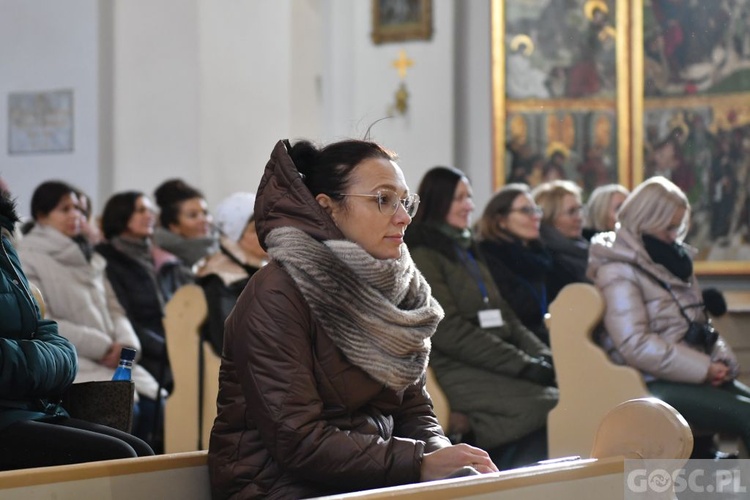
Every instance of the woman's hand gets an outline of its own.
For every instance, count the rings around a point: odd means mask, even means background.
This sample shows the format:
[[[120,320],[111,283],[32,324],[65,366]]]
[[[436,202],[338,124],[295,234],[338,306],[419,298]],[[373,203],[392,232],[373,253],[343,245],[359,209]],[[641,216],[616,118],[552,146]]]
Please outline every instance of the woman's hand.
[[[429,481],[444,478],[450,474],[463,467],[468,466],[472,467],[481,473],[498,472],[497,468],[485,451],[475,447],[464,444],[458,444],[452,446],[446,447],[424,455],[421,467],[421,481]]]
[[[728,381],[729,377],[729,369],[727,365],[721,362],[711,362],[706,379],[706,382],[714,386],[719,386]]]
[[[108,351],[100,361],[100,365],[101,364],[109,368],[114,369],[118,367],[122,346],[119,342],[114,342],[110,347]]]

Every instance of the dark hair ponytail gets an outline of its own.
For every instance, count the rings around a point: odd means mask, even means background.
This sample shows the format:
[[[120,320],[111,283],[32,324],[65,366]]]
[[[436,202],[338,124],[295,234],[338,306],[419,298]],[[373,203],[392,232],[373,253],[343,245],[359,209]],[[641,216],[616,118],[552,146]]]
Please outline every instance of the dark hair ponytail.
[[[196,198],[204,198],[202,192],[195,188],[189,185],[181,179],[175,179],[165,180],[154,192],[154,199],[160,210],[159,220],[162,227],[168,229],[170,225],[178,223],[179,211],[181,204],[185,201]]]
[[[304,182],[314,197],[322,193],[336,200],[341,200],[341,193],[345,192],[352,172],[357,165],[368,159],[382,158],[388,160],[395,160],[395,155],[374,142],[358,140],[345,140],[320,148],[308,141],[303,140],[296,143],[289,149],[289,154],[297,169],[303,177]]]

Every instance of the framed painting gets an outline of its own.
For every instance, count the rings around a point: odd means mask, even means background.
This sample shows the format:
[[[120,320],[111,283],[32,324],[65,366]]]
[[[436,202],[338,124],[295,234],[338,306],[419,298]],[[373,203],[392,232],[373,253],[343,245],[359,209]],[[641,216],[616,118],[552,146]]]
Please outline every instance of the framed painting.
[[[653,175],[661,175],[670,179],[686,193],[691,205],[691,228],[686,241],[697,249],[696,271],[701,274],[750,274],[750,28],[750,2],[689,2],[669,0],[642,0],[633,6],[633,108],[632,113],[634,162],[633,179],[634,185]]]
[[[390,42],[400,42],[412,40],[429,40],[432,36],[432,0],[372,0],[372,39],[375,44],[380,44]]]
[[[524,182],[532,186],[544,181],[560,178],[570,179],[582,186],[585,196],[598,185],[617,182],[630,185],[630,157],[628,123],[630,78],[628,60],[628,2],[613,0],[492,0],[492,61],[494,172],[495,189],[508,182]]]
[[[53,91],[10,93],[8,97],[8,154],[13,155],[19,155],[72,152],[74,148],[74,102],[72,90],[57,90]]]

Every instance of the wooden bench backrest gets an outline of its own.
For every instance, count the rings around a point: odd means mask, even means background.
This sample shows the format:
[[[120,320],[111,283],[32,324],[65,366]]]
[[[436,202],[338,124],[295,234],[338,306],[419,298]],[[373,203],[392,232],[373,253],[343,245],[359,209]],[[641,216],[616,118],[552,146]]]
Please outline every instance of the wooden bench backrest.
[[[200,432],[198,419],[199,413],[199,350],[201,346],[200,328],[207,316],[207,306],[203,290],[199,286],[190,284],[178,289],[165,307],[164,323],[167,347],[174,379],[174,390],[165,403],[165,452],[170,453],[192,451],[197,450]],[[203,441],[203,447],[207,447],[208,439]]]
[[[597,427],[607,413],[621,403],[631,399],[651,396],[639,373],[632,368],[612,363],[604,351],[592,341],[592,334],[600,322],[605,309],[605,303],[600,293],[592,284],[576,283],[564,287],[550,307],[550,316],[548,323],[550,329],[551,345],[561,400],[548,416],[548,437],[550,458],[572,455],[587,456],[592,448]]]
[[[428,366],[426,372],[426,389],[432,399],[433,405],[433,409],[440,424],[446,434],[449,432],[449,428],[450,406],[447,397],[439,385],[436,376],[432,367]]]

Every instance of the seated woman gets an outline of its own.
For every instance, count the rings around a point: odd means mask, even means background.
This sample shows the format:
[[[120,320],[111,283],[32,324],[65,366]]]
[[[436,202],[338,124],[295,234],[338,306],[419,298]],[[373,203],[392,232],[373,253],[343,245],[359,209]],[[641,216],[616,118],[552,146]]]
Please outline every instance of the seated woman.
[[[205,263],[197,272],[197,283],[204,289],[208,307],[208,317],[203,329],[204,338],[209,341],[215,353],[220,357],[223,345],[224,323],[250,278],[261,267],[267,263],[268,256],[259,243],[253,214],[255,195],[251,193],[238,192],[229,196],[217,205],[215,221],[217,227],[221,234],[219,252],[208,257]]]
[[[57,321],[61,334],[73,343],[78,353],[78,371],[75,381],[81,382],[111,379],[118,364],[122,347],[127,346],[140,350],[141,345],[105,274],[106,261],[102,256],[94,252],[87,240],[81,233],[81,214],[75,188],[61,181],[47,181],[38,186],[32,195],[31,208],[34,226],[18,245],[18,252],[29,279],[36,284],[43,293],[49,318]],[[133,434],[148,441],[157,406],[158,381],[137,363],[131,372],[139,400],[137,406],[139,416],[134,423]]]
[[[541,240],[552,256],[552,269],[547,275],[547,290],[548,302],[552,302],[563,287],[573,282],[588,282],[586,275],[589,242],[582,238],[582,213],[581,190],[574,182],[563,180],[556,180],[538,185],[531,193],[535,202],[543,211],[540,229]]]
[[[212,227],[212,217],[208,214],[207,204],[202,193],[179,179],[171,179],[161,184],[154,192],[155,200],[160,210],[159,219],[160,226],[155,229],[153,241],[155,245],[177,257],[183,265],[183,280],[171,284],[172,288],[165,291],[165,299],[169,300],[176,289],[184,284],[194,282],[195,272],[207,257],[219,251],[218,234]]]
[[[547,273],[552,270],[552,259],[540,240],[539,230],[542,211],[536,205],[531,197],[529,188],[524,184],[509,184],[498,191],[487,204],[478,225],[478,237],[483,257],[502,296],[525,327],[534,333],[544,344],[549,345],[549,333],[544,322],[548,307],[546,284]]]
[[[584,211],[584,228],[582,231],[583,238],[590,241],[593,236],[601,232],[614,231],[617,219],[617,213],[629,193],[628,189],[621,185],[617,184],[607,184],[598,187],[591,192]]]
[[[615,233],[602,233],[592,240],[589,275],[606,300],[603,331],[599,340],[614,362],[629,365],[640,370],[651,393],[676,408],[694,427],[740,435],[750,450],[750,388],[736,381],[739,366],[732,350],[712,328],[702,302],[700,289],[694,274],[690,248],[683,243],[689,221],[690,207],[686,196],[676,185],[662,177],[652,177],[641,184],[630,194],[619,211],[619,227]]]
[[[71,418],[60,404],[60,397],[74,381],[77,367],[76,349],[67,339],[59,335],[55,321],[42,319],[12,242],[12,232],[18,220],[14,205],[6,191],[0,189],[0,418],[0,470],[7,470],[153,455],[147,444],[135,437],[115,429]]]
[[[443,313],[403,244],[403,234],[419,201],[407,188],[402,171],[389,152],[370,142],[351,140],[334,143],[320,149],[303,140],[292,147],[286,140],[276,144],[259,187],[256,208],[264,216],[256,220],[259,238],[272,260],[253,276],[226,322],[217,415],[211,434],[208,461],[214,498],[303,498],[441,478],[468,465],[483,473],[497,470],[484,451],[465,445],[452,446],[440,428],[424,386],[431,337]]]
[[[499,292],[486,265],[480,258],[470,230],[470,218],[474,207],[469,181],[457,168],[437,167],[427,172],[422,181],[418,193],[422,202],[405,239],[416,264],[431,287],[433,294],[445,311],[445,318],[439,324],[433,339],[433,349],[430,362],[453,410],[468,415],[476,444],[487,450],[500,468],[513,468],[547,458],[546,431],[546,416],[558,399],[549,349],[522,324]]]
[[[112,196],[106,203],[101,221],[103,234],[106,242],[96,246],[96,251],[107,260],[106,270],[107,276],[141,343],[141,364],[159,383],[160,387],[171,393],[174,385],[167,351],[163,321],[165,301],[163,290],[182,280],[182,268],[177,259],[154,247],[152,240],[156,218],[153,203],[144,193],[137,191],[126,191]],[[160,411],[155,419],[153,432],[156,442],[160,442],[162,415]]]

